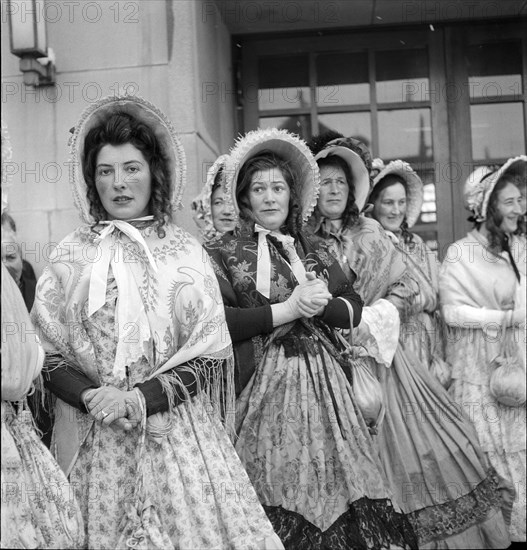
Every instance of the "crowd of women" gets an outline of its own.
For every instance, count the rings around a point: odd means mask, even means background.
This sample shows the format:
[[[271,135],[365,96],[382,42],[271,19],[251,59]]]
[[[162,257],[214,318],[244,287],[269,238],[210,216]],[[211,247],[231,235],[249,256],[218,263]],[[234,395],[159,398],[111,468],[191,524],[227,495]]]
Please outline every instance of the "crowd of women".
[[[171,123],[156,107],[138,96],[121,95],[98,101],[83,112],[70,138],[72,192],[83,224],[59,244],[38,282],[30,318],[14,281],[2,276],[2,547],[45,548],[261,549],[502,548],[525,540],[525,313],[527,156],[512,158],[499,168],[479,167],[465,183],[464,198],[475,228],[447,249],[443,265],[412,228],[418,220],[423,200],[423,184],[417,173],[402,159],[383,164],[359,140],[330,132],[306,142],[282,129],[249,131],[210,167],[205,185],[191,206],[200,231],[201,243],[174,223],[174,213],[181,205],[186,175],[184,150]],[[54,425],[50,451],[41,443],[25,398],[33,392],[52,403]],[[6,133],[2,130],[2,156],[10,154]],[[30,337],[21,338],[15,327],[23,326]]]

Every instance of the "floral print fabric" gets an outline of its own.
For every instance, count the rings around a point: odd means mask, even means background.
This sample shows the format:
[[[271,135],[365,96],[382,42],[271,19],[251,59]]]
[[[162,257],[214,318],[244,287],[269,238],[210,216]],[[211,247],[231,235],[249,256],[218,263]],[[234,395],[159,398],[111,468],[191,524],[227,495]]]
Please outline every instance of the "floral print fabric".
[[[1,548],[82,548],[84,541],[83,520],[73,491],[64,474],[38,436],[29,410],[22,410],[18,412],[13,404],[2,401],[2,464],[1,471],[2,503]]]
[[[518,327],[507,327],[507,336],[500,337],[498,331],[505,310],[510,309],[514,303],[517,283],[510,261],[505,253],[495,257],[486,247],[486,240],[475,230],[449,247],[439,275],[441,307],[459,311],[457,322],[449,322],[448,360],[452,367],[452,384],[448,391],[456,404],[463,409],[475,428],[482,448],[492,465],[500,475],[513,485],[516,492],[510,529],[511,541],[526,541],[526,406],[510,407],[500,404],[489,392],[489,380],[493,371],[492,362],[500,353],[502,338],[511,338],[518,346],[518,355],[525,353],[524,332]],[[524,237],[514,237],[510,245],[517,267],[525,281],[527,244]],[[472,310],[478,315],[469,318],[465,315]]]
[[[154,439],[146,437],[143,453],[139,456],[141,429],[128,432],[94,423],[92,417],[70,409],[68,417],[76,419],[79,447],[70,460],[70,480],[75,489],[85,521],[88,546],[92,548],[114,548],[120,543],[126,525],[132,525],[133,507],[143,513],[142,524],[150,533],[150,544],[159,547],[190,548],[256,548],[274,534],[228,436],[209,398],[210,392],[203,391],[192,399],[164,414],[169,427],[167,435]],[[74,256],[67,256],[65,248],[60,251],[61,266],[52,266],[43,276],[37,292],[38,305],[35,312],[48,347],[57,351],[100,385],[110,384],[124,390],[151,377],[175,357],[183,357],[187,363],[200,358],[216,359],[217,371],[230,355],[230,339],[226,330],[223,308],[215,277],[207,257],[194,239],[179,228],[168,225],[166,238],[160,240],[151,227],[143,228],[143,234],[159,267],[159,275],[153,276],[141,255],[133,255],[129,266],[135,276],[152,328],[150,353],[129,366],[129,377],[122,380],[114,375],[113,368],[116,346],[116,316],[117,286],[111,270],[108,274],[105,305],[88,318],[86,311],[87,305],[86,283],[89,266],[81,262],[82,245],[90,244],[89,227],[76,233],[78,246],[71,248]],[[46,319],[54,319],[58,327],[66,328],[65,318],[72,318],[76,314],[77,340],[61,338],[65,331],[50,332]],[[138,543],[131,535],[123,541],[127,544]],[[135,490],[141,483],[143,491],[138,495]]]
[[[332,533],[333,548],[346,548],[346,532],[354,532],[357,543],[368,547],[411,546],[415,541],[412,530],[401,515],[397,514],[389,500],[391,496],[362,416],[355,405],[353,391],[346,376],[345,369],[337,360],[344,350],[334,337],[334,331],[320,321],[299,320],[277,328],[264,339],[262,357],[251,380],[237,401],[237,450],[262,503],[286,546],[308,548],[327,547]],[[224,236],[217,242],[206,244],[217,272],[226,306],[252,308],[270,302],[256,291],[257,255],[257,239],[248,228],[238,237]],[[326,245],[317,239],[300,236],[297,243],[297,251],[306,267],[327,281],[334,297],[349,285]],[[268,240],[271,262],[271,303],[282,302],[289,297],[296,283],[283,254],[273,240]]]

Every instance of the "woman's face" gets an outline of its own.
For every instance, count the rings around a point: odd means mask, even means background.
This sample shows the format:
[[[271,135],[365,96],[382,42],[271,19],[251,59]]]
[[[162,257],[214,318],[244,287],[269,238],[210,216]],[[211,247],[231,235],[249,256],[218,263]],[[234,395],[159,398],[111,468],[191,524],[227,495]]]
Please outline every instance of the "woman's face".
[[[4,264],[13,278],[18,284],[20,281],[23,269],[23,263],[19,244],[18,244],[15,233],[5,225],[2,225],[1,248],[1,259]]]
[[[263,227],[271,231],[279,229],[285,222],[287,218],[289,210],[290,189],[279,167],[256,172],[252,177],[248,192],[248,197],[251,209],[256,222]]]
[[[213,223],[216,230],[222,234],[234,230],[235,226],[234,210],[230,203],[228,196],[222,184],[212,193],[211,200],[211,211]]]
[[[151,175],[149,165],[140,150],[130,143],[115,146],[108,144],[102,147],[97,157],[95,176],[96,188],[103,206],[107,213],[109,220],[126,220],[149,215],[149,203],[151,195]]]
[[[513,183],[509,183],[497,193],[497,203],[496,205],[498,213],[503,217],[500,227],[505,233],[513,233],[517,228],[519,218],[523,212],[521,191]]]
[[[394,232],[398,232],[402,223],[406,212],[406,191],[404,187],[401,183],[394,183],[383,190],[378,197],[374,204],[372,215],[385,229]]]
[[[318,201],[318,207],[321,214],[325,217],[331,219],[340,219],[346,208],[349,192],[349,186],[344,172],[341,168],[332,166],[323,166],[320,170],[321,183],[320,186],[320,193]]]

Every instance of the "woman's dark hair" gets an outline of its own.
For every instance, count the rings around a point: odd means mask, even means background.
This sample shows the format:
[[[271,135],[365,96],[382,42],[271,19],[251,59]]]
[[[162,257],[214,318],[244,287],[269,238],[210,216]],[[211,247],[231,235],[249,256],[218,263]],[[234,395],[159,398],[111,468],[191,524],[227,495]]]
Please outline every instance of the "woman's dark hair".
[[[344,159],[337,155],[329,155],[316,161],[320,169],[325,167],[336,168],[340,168],[343,172],[345,176],[349,191],[347,201],[342,218],[342,227],[351,227],[356,224],[359,218],[359,211],[355,201],[355,191],[353,174],[348,164]]]
[[[237,179],[236,196],[236,200],[240,210],[240,219],[246,221],[255,221],[250,204],[248,195],[253,176],[256,172],[278,168],[281,172],[290,189],[289,209],[287,218],[283,226],[291,236],[296,237],[300,231],[302,214],[298,194],[295,183],[297,182],[297,176],[291,164],[280,156],[270,151],[263,151],[246,161],[243,165]]]
[[[498,210],[498,199],[500,191],[504,189],[510,182],[520,189],[525,183],[520,176],[505,174],[499,179],[491,193],[488,204],[486,219],[482,222],[476,223],[476,228],[479,228],[483,222],[488,232],[489,249],[499,252],[507,246],[507,235],[500,227],[503,221],[503,217]],[[525,232],[523,216],[520,216],[518,220],[518,227],[514,234],[520,234]]]
[[[211,191],[211,197],[214,192],[221,186],[222,182],[221,180],[223,171],[223,167],[220,167],[215,176],[214,179]]]
[[[151,128],[130,114],[122,111],[117,111],[88,132],[84,142],[84,153],[82,161],[83,174],[88,188],[87,194],[90,205],[90,213],[95,220],[94,228],[99,221],[106,219],[107,214],[103,206],[96,188],[96,164],[100,150],[106,145],[118,146],[130,143],[142,153],[149,165],[151,176],[151,196],[149,204],[149,209],[153,216],[157,227],[158,236],[162,238],[166,235],[163,227],[167,220],[171,219],[169,162],[162,148],[158,139]]]
[[[405,190],[406,196],[408,196],[407,186],[405,180],[401,177],[395,174],[388,174],[379,182],[375,185],[368,200],[369,203],[374,204],[380,196],[383,191],[389,187],[398,183],[402,184]],[[400,226],[401,234],[406,245],[407,244],[414,242],[413,235],[409,230],[407,220],[406,213]]]

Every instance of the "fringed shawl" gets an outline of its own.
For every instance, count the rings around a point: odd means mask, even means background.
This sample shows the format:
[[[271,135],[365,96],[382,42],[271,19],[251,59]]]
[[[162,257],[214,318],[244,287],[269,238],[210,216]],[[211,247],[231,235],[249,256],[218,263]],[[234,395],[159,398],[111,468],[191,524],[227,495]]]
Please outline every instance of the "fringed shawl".
[[[195,378],[207,380],[207,390],[212,399],[219,400],[224,389],[227,411],[234,410],[232,359],[231,342],[225,320],[223,305],[216,278],[208,257],[194,237],[174,225],[168,224],[165,238],[159,238],[152,224],[140,230],[157,266],[157,274],[152,268],[143,250],[120,231],[116,230],[116,241],[125,251],[123,258],[136,283],[148,321],[151,337],[144,349],[144,354],[152,369],[148,378],[158,376],[178,366],[203,375]],[[86,224],[64,239],[53,253],[50,263],[39,280],[32,316],[39,329],[47,353],[60,354],[67,362],[99,384],[96,365],[95,343],[90,340],[84,324],[87,320],[90,282],[93,261],[97,261],[100,249],[96,242],[97,234]],[[59,425],[56,433],[75,439],[77,446],[81,444],[94,420],[64,404],[68,417],[76,420],[74,434],[66,421],[62,433]],[[178,385],[178,374],[173,372],[169,376],[172,383]],[[222,373],[221,364],[226,359],[227,373]],[[129,338],[134,338],[134,326],[131,322]],[[68,468],[75,458],[69,451]],[[221,387],[225,377],[227,388]],[[64,445],[71,445],[71,441],[63,441]]]
[[[378,222],[362,215],[354,226],[335,230],[330,220],[323,217],[312,216],[309,225],[310,230],[327,240],[343,269],[348,274],[350,270],[356,274],[355,288],[365,303],[361,325],[355,332],[355,340],[361,343],[368,350],[368,354],[375,358],[376,362],[389,367],[398,342],[400,322],[404,321],[414,307],[418,291],[417,283],[406,268],[403,255],[396,249],[394,244]]]

